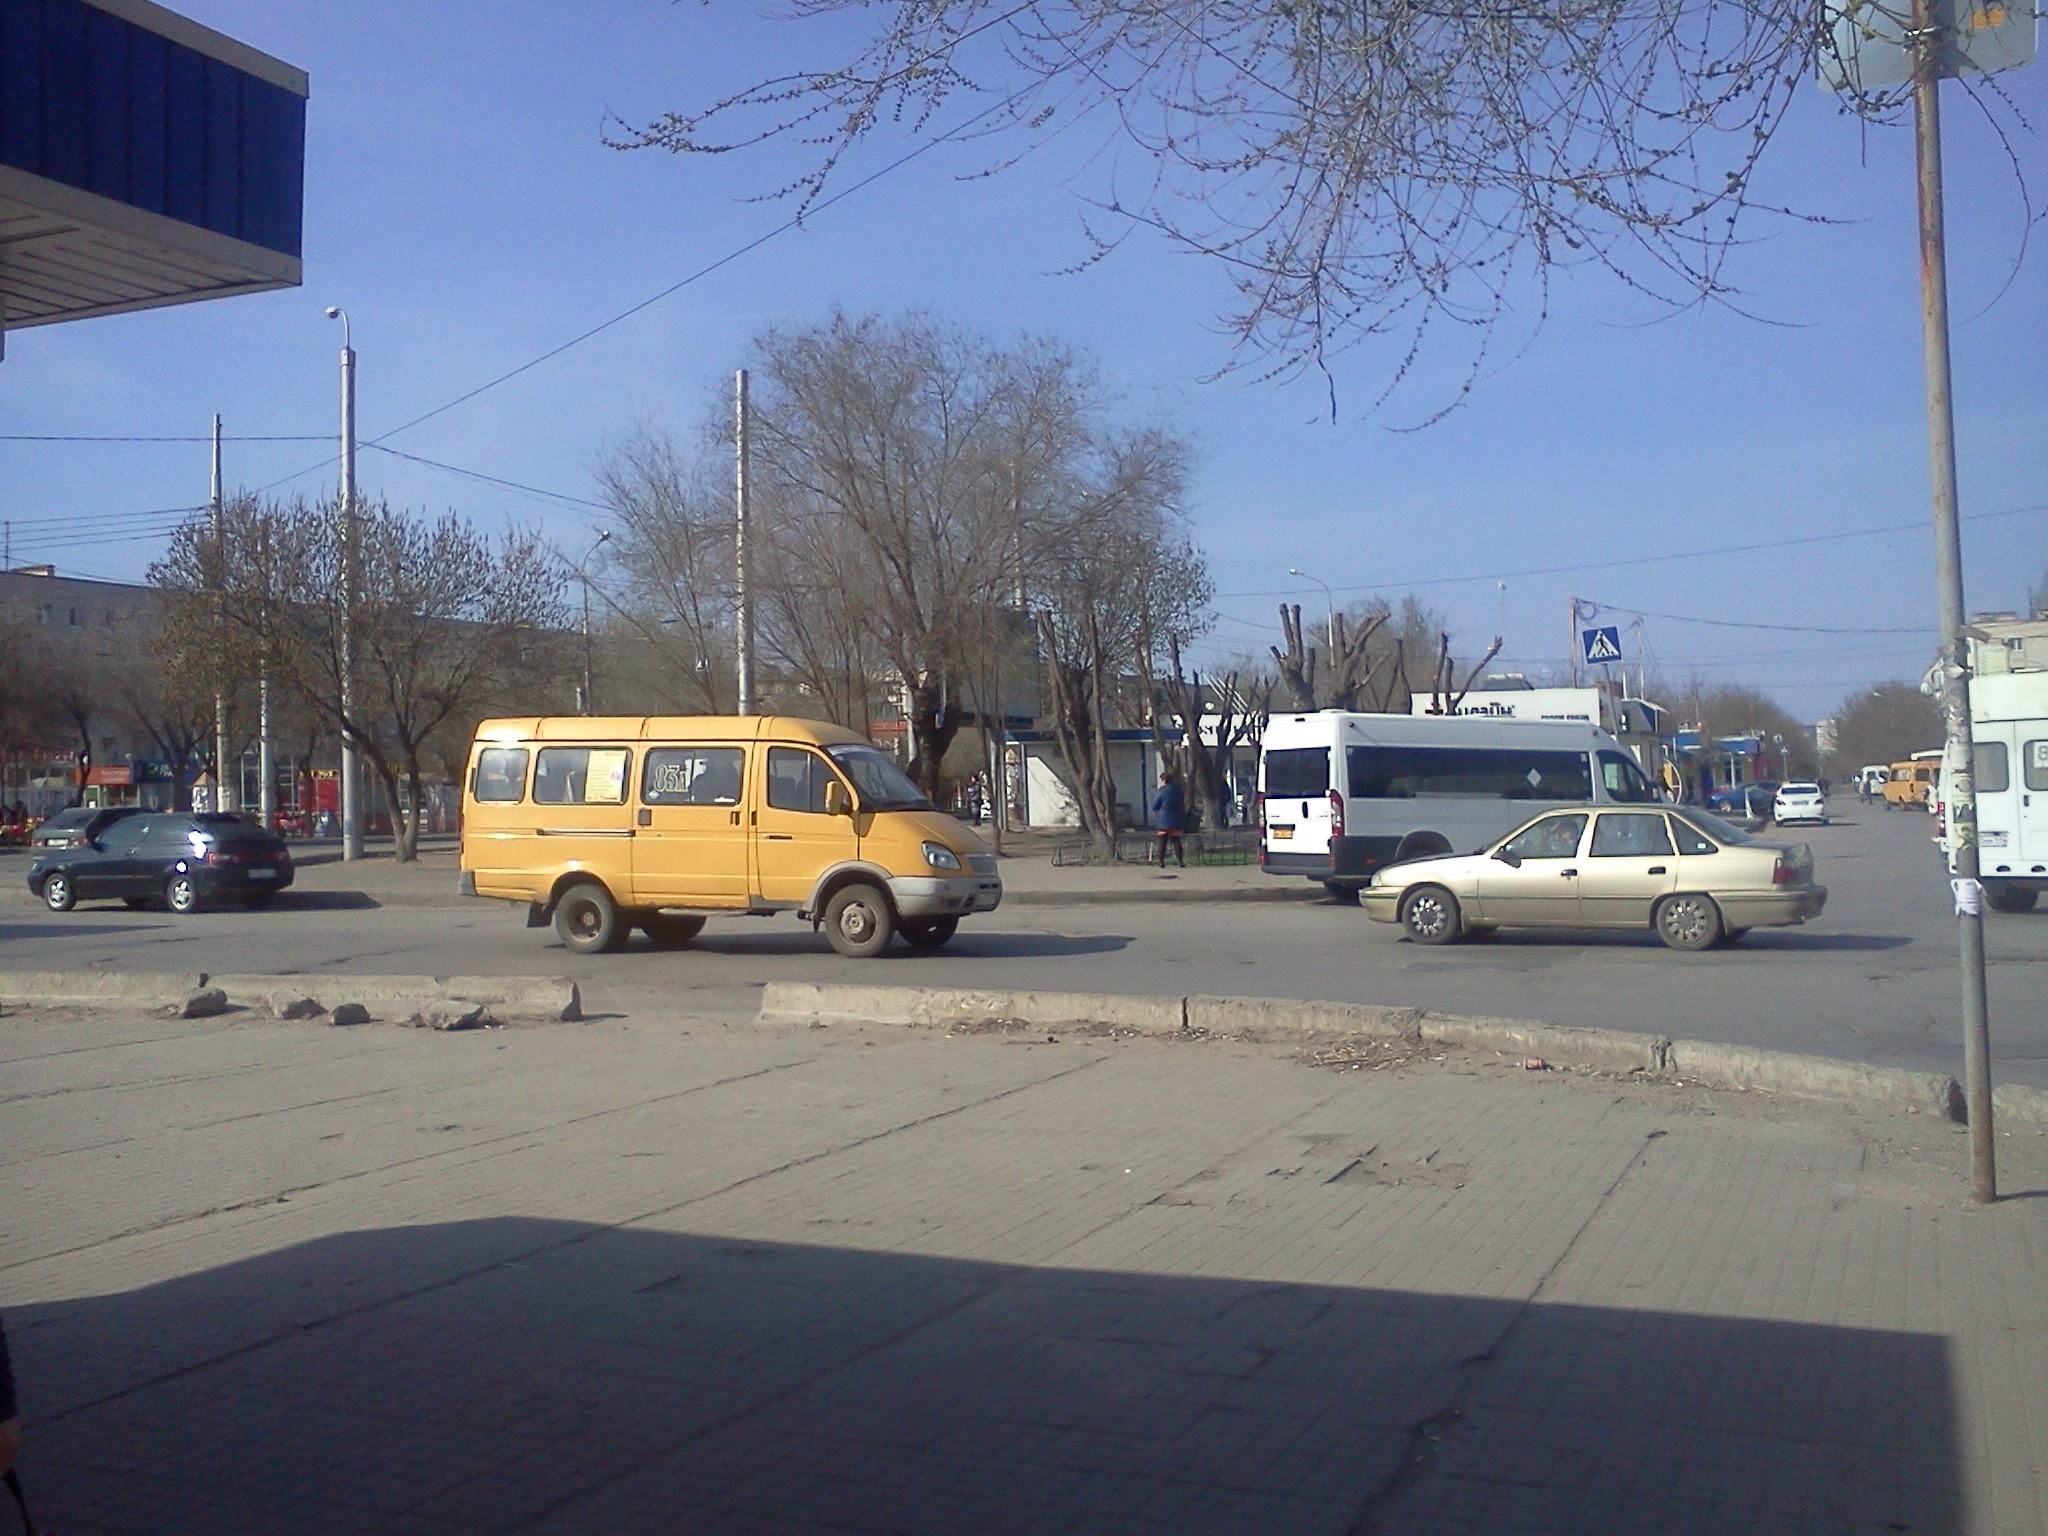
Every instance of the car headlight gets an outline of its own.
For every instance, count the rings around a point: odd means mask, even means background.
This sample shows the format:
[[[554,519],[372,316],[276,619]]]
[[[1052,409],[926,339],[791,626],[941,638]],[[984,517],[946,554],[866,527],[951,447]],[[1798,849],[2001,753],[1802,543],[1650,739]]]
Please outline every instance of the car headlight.
[[[936,869],[959,871],[962,867],[959,857],[949,848],[942,844],[926,840],[922,845],[922,852],[927,864]]]

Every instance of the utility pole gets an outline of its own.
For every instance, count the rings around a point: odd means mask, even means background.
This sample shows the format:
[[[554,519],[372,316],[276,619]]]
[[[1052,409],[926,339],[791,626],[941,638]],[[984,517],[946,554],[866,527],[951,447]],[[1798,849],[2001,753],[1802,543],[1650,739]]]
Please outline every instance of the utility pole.
[[[340,362],[340,530],[341,552],[339,638],[339,707],[343,717],[340,774],[343,861],[358,861],[363,855],[360,753],[352,726],[354,715],[354,611],[358,536],[355,461],[355,356],[350,341],[348,318],[340,308],[329,306],[326,317],[341,320],[344,328]]]
[[[212,419],[211,446],[210,521],[215,563],[215,632],[213,638],[213,669],[216,675],[214,698],[215,787],[212,810],[233,811],[240,797],[229,789],[227,705],[219,674],[221,665],[226,573],[222,485],[222,421],[217,412]]]
[[[258,713],[258,768],[260,781],[258,805],[262,824],[267,830],[276,831],[276,794],[268,653],[270,642],[270,569],[268,561],[268,525],[259,524],[259,556],[263,592],[259,631],[262,650],[259,660]]]
[[[592,645],[590,618],[590,581],[587,567],[589,561],[611,537],[611,530],[604,528],[576,566],[581,586],[581,605],[582,680],[578,698],[578,713],[584,715],[595,714]]]
[[[749,379],[746,369],[735,373],[735,479],[736,507],[735,552],[737,675],[737,712],[744,717],[755,713],[754,624],[749,575],[749,543],[750,521],[749,480],[750,440]]]
[[[1945,716],[1946,813],[1961,964],[1966,1097],[1972,1159],[1972,1193],[1979,1203],[1996,1200],[1984,941],[1969,682],[1970,672],[1959,531],[1952,398],[1938,84],[1949,45],[1947,29],[1935,21],[1928,0],[1914,0],[1912,47],[1923,337],[1941,645],[1942,699]]]

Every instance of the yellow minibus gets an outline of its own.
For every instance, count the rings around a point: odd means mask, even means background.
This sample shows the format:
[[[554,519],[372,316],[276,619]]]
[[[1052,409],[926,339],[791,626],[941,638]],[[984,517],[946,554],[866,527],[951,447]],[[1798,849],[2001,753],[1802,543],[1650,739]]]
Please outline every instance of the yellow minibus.
[[[616,950],[636,926],[659,946],[686,944],[715,913],[761,915],[789,911],[823,929],[836,951],[855,958],[876,955],[899,933],[914,948],[935,948],[951,939],[962,915],[995,910],[1003,890],[995,859],[975,833],[933,806],[888,756],[850,730],[827,723],[784,717],[575,717],[488,719],[475,732],[464,787],[460,876],[465,894],[528,903],[530,927],[552,924],[564,945],[582,954]]]

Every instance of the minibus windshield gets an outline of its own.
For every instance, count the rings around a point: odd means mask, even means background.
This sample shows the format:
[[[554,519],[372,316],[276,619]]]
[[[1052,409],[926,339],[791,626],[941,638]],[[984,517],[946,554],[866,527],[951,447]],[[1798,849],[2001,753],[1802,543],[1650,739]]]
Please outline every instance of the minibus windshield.
[[[931,803],[889,758],[873,747],[862,745],[834,745],[826,748],[829,755],[855,782],[864,810],[931,810]]]

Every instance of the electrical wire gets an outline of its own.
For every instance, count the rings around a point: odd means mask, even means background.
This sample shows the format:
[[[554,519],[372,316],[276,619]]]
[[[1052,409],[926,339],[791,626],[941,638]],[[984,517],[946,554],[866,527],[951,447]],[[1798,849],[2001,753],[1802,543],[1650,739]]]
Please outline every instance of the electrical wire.
[[[1370,592],[1566,574],[1759,552],[1907,532],[1923,532],[1928,526],[1924,519],[1852,530],[1675,552],[1458,576],[1385,581],[1366,585],[1334,586],[1334,592]],[[1980,522],[2048,512],[2048,503],[1964,515],[1962,522]],[[1309,589],[1294,587],[1218,594],[1221,599],[1294,596]]]
[[[213,442],[212,435],[154,435],[120,434],[89,435],[73,434],[0,434],[0,442],[77,444],[184,444]],[[316,434],[264,435],[223,435],[220,440],[225,443],[294,442],[324,442],[333,438],[333,433]]]
[[[379,442],[372,442],[361,445],[410,462],[490,485],[540,498],[552,503],[607,512],[616,510],[608,504],[510,480],[398,450]]]

